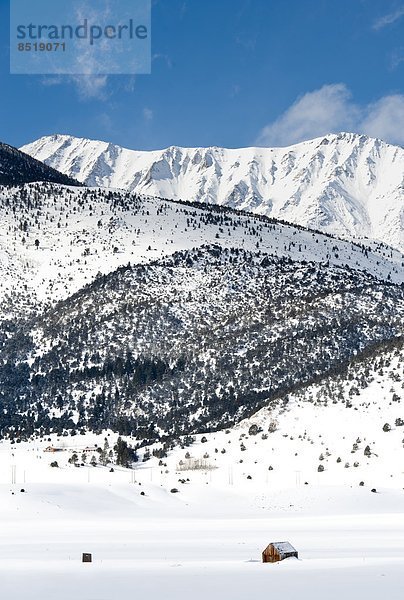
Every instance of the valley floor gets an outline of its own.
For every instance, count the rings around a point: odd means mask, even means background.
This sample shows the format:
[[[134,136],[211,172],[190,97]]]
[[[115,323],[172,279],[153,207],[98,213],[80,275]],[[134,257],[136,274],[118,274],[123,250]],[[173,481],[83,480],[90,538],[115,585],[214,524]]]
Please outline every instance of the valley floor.
[[[154,462],[140,464],[134,473],[117,467],[113,473],[102,467],[74,468],[65,464],[59,469],[49,468],[49,456],[43,453],[44,443],[21,444],[17,447],[4,442],[0,446],[0,599],[5,600],[114,600],[132,598],[175,600],[216,598],[242,600],[259,597],[266,593],[288,599],[379,599],[382,595],[391,600],[401,599],[404,587],[404,491],[397,486],[380,488],[375,494],[367,487],[332,485],[319,474],[308,487],[294,475],[285,487],[265,477],[248,480],[232,480],[229,469],[219,468],[210,472],[164,473]],[[299,558],[275,564],[261,564],[261,552],[269,542],[289,540],[299,552]],[[81,552],[93,553],[93,564],[81,564]],[[178,477],[189,477],[187,484],[178,484]],[[180,492],[170,493],[175,481]],[[12,485],[13,472],[17,482]]]

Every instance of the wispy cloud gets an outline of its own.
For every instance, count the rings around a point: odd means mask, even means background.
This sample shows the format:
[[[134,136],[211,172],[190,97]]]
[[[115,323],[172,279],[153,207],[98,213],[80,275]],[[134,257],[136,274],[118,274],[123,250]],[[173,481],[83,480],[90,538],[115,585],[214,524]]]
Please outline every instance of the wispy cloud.
[[[260,132],[256,140],[257,144],[267,146],[285,146],[331,133],[346,131],[356,132],[383,139],[389,143],[404,145],[404,96],[399,94],[384,96],[375,102],[364,105],[360,105],[354,102],[350,91],[345,84],[340,83],[323,86],[319,89],[305,94],[299,98],[278,118],[264,127]]]
[[[403,47],[401,47],[393,51],[390,57],[390,70],[394,70],[400,66],[400,64],[404,62],[404,51]]]
[[[124,91],[132,93],[134,91],[135,87],[136,80],[136,76],[129,76],[125,81],[124,87]]]
[[[105,75],[101,76],[81,75],[56,75],[54,76],[46,76],[42,78],[42,84],[46,86],[69,85],[73,85],[77,93],[80,100],[84,101],[95,100],[95,99],[105,101],[108,97],[108,92],[107,88],[108,84],[108,77]]]
[[[152,121],[154,116],[153,110],[152,110],[149,108],[145,107],[143,110],[143,116],[145,121]]]
[[[106,100],[107,96],[108,96],[107,91],[108,76],[80,76],[78,75],[71,78],[77,89],[79,96],[84,100],[98,99],[99,100]]]
[[[110,85],[115,74],[124,74],[133,72],[125,69],[134,65],[136,61],[136,56],[133,57],[133,64],[121,64],[127,55],[132,56],[127,46],[120,44],[112,44],[110,39],[103,37],[94,44],[76,42],[72,47],[72,51],[69,61],[67,74],[60,72],[55,68],[55,75],[42,78],[45,86],[69,84],[73,85],[80,99],[84,101],[97,99],[103,101],[109,98],[114,90],[118,88],[128,92],[133,92],[136,75],[124,75],[118,84],[114,79],[114,86]],[[117,16],[113,0],[100,0],[95,4],[90,0],[81,0],[74,3],[74,20],[79,24],[84,22],[102,24],[116,22]],[[125,70],[119,70],[124,66]]]
[[[363,119],[359,126],[361,130],[369,136],[381,138],[389,142],[404,145],[404,95],[400,95],[396,94],[383,97],[376,102],[371,104],[366,107]]]
[[[334,131],[352,129],[357,118],[357,108],[351,104],[351,94],[345,85],[340,83],[324,86],[318,90],[307,93],[298,99],[277,119],[263,128],[258,137],[258,143],[265,145],[278,145],[283,146],[315,137]]]
[[[240,93],[242,88],[241,87],[239,84],[233,84],[231,88],[230,97],[233,98],[237,97]]]
[[[186,14],[188,12],[189,8],[187,0],[184,0],[180,6],[179,10],[180,18],[183,18]]]
[[[159,61],[157,60],[162,60],[166,65],[169,69],[171,69],[173,65],[171,59],[168,55],[159,53],[157,53],[152,56],[152,62]]]
[[[373,30],[379,30],[383,28],[392,24],[400,19],[404,16],[404,6],[401,6],[394,11],[384,15],[375,20],[372,26]]]

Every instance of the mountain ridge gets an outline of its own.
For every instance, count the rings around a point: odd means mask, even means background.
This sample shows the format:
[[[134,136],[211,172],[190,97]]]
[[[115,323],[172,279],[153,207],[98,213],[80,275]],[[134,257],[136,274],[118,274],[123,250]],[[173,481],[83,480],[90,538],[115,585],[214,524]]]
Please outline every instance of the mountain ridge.
[[[240,149],[209,148],[185,148],[174,146],[162,150],[144,151],[129,150],[113,144],[58,134],[44,137],[23,147],[24,151],[88,185],[122,188],[159,197],[212,203],[263,214],[351,240],[381,240],[394,247],[404,250],[404,149],[374,138],[352,133],[339,133],[320,137],[288,147],[274,148],[249,147]]]

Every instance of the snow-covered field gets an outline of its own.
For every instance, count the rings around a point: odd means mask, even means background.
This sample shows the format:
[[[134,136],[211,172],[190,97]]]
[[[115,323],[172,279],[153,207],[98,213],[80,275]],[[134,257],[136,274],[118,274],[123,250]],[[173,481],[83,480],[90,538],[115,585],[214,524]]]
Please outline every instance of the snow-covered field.
[[[401,599],[404,587],[404,477],[402,440],[404,427],[394,427],[394,419],[401,416],[401,403],[390,401],[392,379],[380,377],[353,399],[351,409],[342,403],[323,405],[291,399],[286,409],[265,410],[233,429],[201,436],[188,448],[177,447],[159,464],[157,458],[139,462],[134,470],[96,466],[75,467],[66,463],[73,452],[98,443],[101,447],[106,436],[112,448],[117,434],[78,436],[16,444],[0,443],[0,599],[113,600],[123,598],[205,599],[210,598],[237,599],[257,598],[264,593],[307,599],[325,598],[376,599],[383,595],[393,600]],[[289,540],[299,552],[299,560],[291,559],[275,564],[261,564],[261,552],[269,542]],[[179,471],[202,458],[211,469]],[[82,552],[93,553],[93,564],[81,563]],[[51,444],[64,449],[54,454],[43,452]],[[372,456],[364,456],[365,445],[371,445]],[[385,421],[393,424],[391,431],[382,431]],[[275,420],[278,424],[277,431],[266,433]],[[60,468],[50,468],[50,461],[57,460]],[[258,433],[250,433],[252,424],[258,425]],[[319,463],[326,465],[323,473],[317,470]]]
[[[32,485],[27,493],[14,496],[2,485],[2,531],[0,551],[0,597],[9,599],[112,600],[131,597],[179,599],[230,598],[242,599],[258,597],[266,589],[282,597],[323,598],[379,598],[383,593],[394,600],[402,597],[404,578],[404,520],[401,512],[402,494],[386,490],[378,496],[363,490],[352,492],[327,487],[313,490],[312,498],[329,507],[327,514],[319,516],[310,508],[303,515],[273,508],[270,503],[260,510],[254,509],[230,491],[205,490],[200,485],[184,497],[168,498],[166,493],[151,485],[145,486],[150,497],[140,497],[136,485],[45,485]],[[290,540],[300,552],[300,560],[290,559],[278,564],[261,564],[260,552],[270,540]],[[283,501],[309,500],[300,488],[284,492]],[[82,564],[80,560],[82,551],[93,552],[93,564]]]

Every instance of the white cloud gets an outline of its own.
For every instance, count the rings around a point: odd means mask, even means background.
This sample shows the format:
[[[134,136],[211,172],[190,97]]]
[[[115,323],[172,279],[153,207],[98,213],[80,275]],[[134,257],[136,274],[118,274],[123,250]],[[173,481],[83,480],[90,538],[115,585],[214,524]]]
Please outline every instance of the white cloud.
[[[107,96],[107,89],[108,77],[104,75],[102,76],[96,76],[79,75],[69,77],[76,86],[79,95],[83,100],[94,99],[105,100]]]
[[[112,86],[107,86],[113,74],[126,74],[126,70],[121,73],[121,62],[125,54],[126,46],[111,46],[110,40],[105,38],[97,40],[97,44],[73,44],[68,66],[70,74],[57,73],[59,69],[55,68],[55,75],[43,79],[44,85],[50,85],[73,84],[81,100],[106,100],[110,94]],[[94,7],[92,0],[82,0],[75,3],[74,8],[75,18],[78,24],[86,22],[100,24],[114,22],[114,0],[99,0]],[[124,91],[132,92],[134,88],[135,76],[125,75]]]
[[[388,142],[396,144],[404,144],[404,95],[392,95],[383,97],[376,102],[361,106],[354,102],[351,94],[346,85],[339,83],[324,86],[317,90],[307,93],[298,99],[277,119],[263,128],[259,134],[255,143],[266,146],[285,146],[331,133],[346,131],[356,132],[383,139]]]
[[[56,75],[44,77],[42,80],[43,85],[47,86],[51,86],[67,84],[73,84],[75,87],[80,99],[85,101],[94,99],[103,100],[107,99],[107,92],[108,76],[74,75]]]
[[[123,88],[125,92],[129,92],[131,93],[133,92],[135,88],[136,78],[133,74],[132,76],[128,76],[126,80],[125,81]]]
[[[360,126],[361,130],[369,136],[380,138],[394,144],[404,145],[404,95],[390,95],[382,98],[373,104],[366,106],[366,113]]]
[[[390,66],[391,70],[393,70],[399,67],[402,62],[403,64],[404,60],[404,56],[403,47],[401,47],[393,51],[390,58]]]
[[[152,120],[154,115],[153,110],[152,110],[149,108],[145,107],[143,110],[143,116],[146,121],[150,121]]]
[[[173,64],[171,58],[166,54],[157,53],[152,56],[152,62],[156,61],[161,60],[166,63],[167,68],[171,69],[173,66]]]
[[[375,30],[379,30],[387,26],[392,24],[401,18],[404,14],[404,6],[401,6],[400,8],[377,19],[373,24],[372,28]]]
[[[63,79],[62,76],[57,75],[54,75],[50,76],[44,76],[41,81],[44,86],[49,87],[59,85],[63,83]]]
[[[333,84],[324,86],[318,90],[308,93],[297,99],[277,120],[263,128],[258,138],[258,143],[266,145],[286,145],[320,136],[326,133],[350,129],[357,117],[357,110],[351,101],[351,95],[347,87],[343,84]]]

